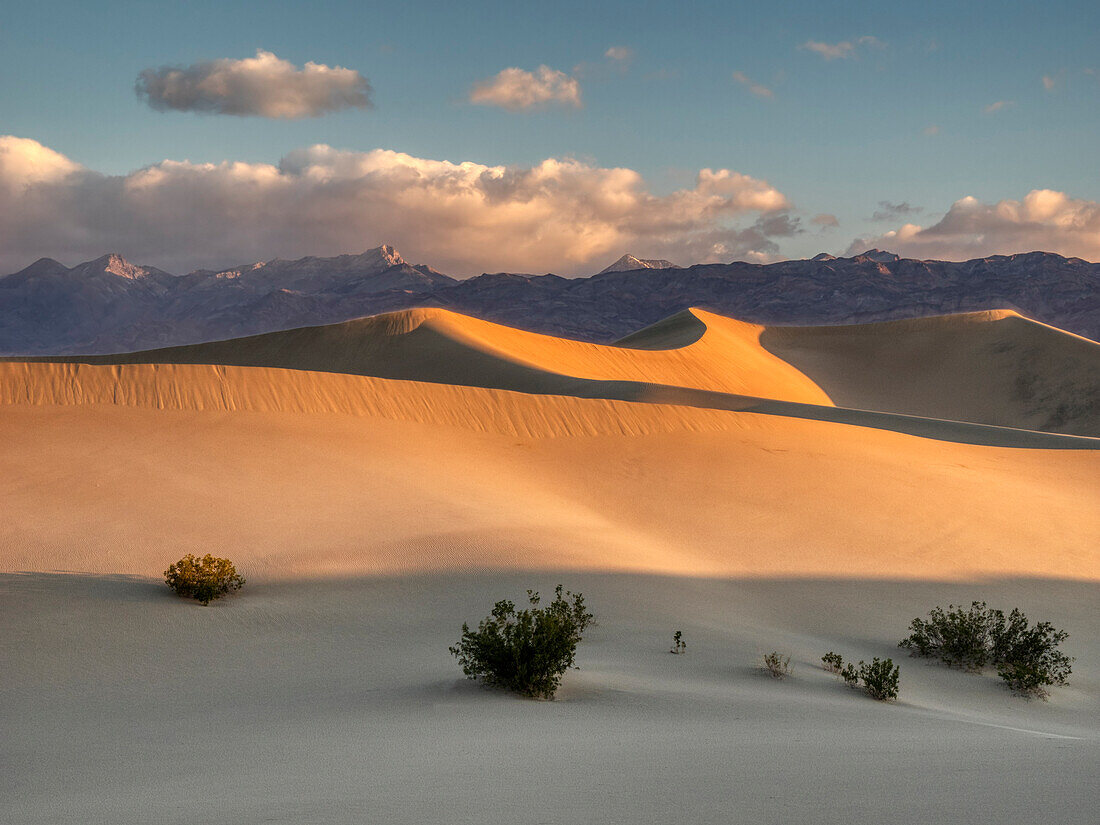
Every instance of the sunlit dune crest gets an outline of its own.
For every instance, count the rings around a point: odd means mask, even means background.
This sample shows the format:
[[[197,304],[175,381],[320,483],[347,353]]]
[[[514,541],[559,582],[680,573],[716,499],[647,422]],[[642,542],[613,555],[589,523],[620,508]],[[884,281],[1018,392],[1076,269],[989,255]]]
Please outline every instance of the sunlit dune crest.
[[[660,401],[704,408],[745,409],[758,399],[1100,437],[1100,345],[1003,310],[863,325],[820,327],[762,327],[691,308],[609,346],[537,334],[434,308],[402,311],[321,327],[310,327],[231,340],[120,355],[30,359],[91,365],[206,365],[271,368],[515,391],[524,393],[631,401]],[[84,392],[120,392],[132,402],[186,408],[190,396],[207,408],[216,403],[208,389],[216,384],[228,404],[236,397],[244,409],[354,412],[359,405],[386,404],[385,392],[355,392],[368,384],[312,376],[281,379],[218,371],[218,382],[206,386],[197,374],[184,385],[162,374],[128,370],[105,374],[85,368],[77,382]],[[62,394],[72,380],[64,370],[52,383]],[[14,381],[3,384],[11,394],[35,383]],[[280,387],[299,387],[281,401]]]

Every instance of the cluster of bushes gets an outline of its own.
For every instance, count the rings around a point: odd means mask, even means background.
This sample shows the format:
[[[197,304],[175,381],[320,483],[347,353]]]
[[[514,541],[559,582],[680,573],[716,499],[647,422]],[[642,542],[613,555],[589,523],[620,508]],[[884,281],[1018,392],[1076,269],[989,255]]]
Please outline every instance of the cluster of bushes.
[[[539,593],[527,590],[530,607],[519,611],[513,602],[502,599],[475,631],[463,623],[460,641],[449,649],[468,677],[536,698],[552,699],[566,670],[574,666],[576,648],[594,617],[586,608],[583,596],[566,591],[558,584],[553,601],[541,608]],[[1008,615],[977,600],[968,608],[952,605],[932,609],[927,619],[913,618],[909,635],[898,644],[916,656],[938,658],[950,666],[978,672],[991,664],[1010,689],[1020,694],[1046,697],[1050,686],[1066,684],[1074,660],[1057,649],[1069,635],[1044,621],[1032,625],[1022,612],[1014,608]],[[229,560],[208,554],[200,559],[190,553],[165,571],[166,584],[181,597],[193,598],[204,605],[244,586],[245,580]],[[855,689],[861,685],[870,697],[887,702],[898,697],[900,669],[890,659],[844,664],[843,657],[831,651],[822,657],[823,666]],[[790,657],[774,651],[763,656],[762,670],[779,680],[791,674]],[[672,653],[681,654],[687,651],[681,630],[674,632]]]
[[[926,619],[914,618],[910,625],[911,634],[898,645],[910,649],[911,655],[938,658],[950,666],[977,672],[991,664],[1010,689],[1023,695],[1046,697],[1050,686],[1065,684],[1072,670],[1072,660],[1057,648],[1069,635],[1047,622],[1037,622],[1033,627],[1021,611],[1014,609],[1006,616],[1003,611],[989,608],[986,603],[974,601],[968,609],[950,604],[946,611],[939,607],[934,608]]]

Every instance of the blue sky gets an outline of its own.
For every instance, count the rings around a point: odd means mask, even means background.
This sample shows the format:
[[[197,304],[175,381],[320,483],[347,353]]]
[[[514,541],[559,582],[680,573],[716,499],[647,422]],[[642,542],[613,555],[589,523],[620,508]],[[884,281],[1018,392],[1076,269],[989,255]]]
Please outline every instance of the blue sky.
[[[841,251],[856,237],[872,237],[909,219],[928,227],[965,195],[989,204],[1048,188],[1085,201],[1100,201],[1100,2],[870,3],[776,2],[766,4],[601,2],[538,4],[488,2],[174,3],[39,2],[10,6],[0,24],[0,133],[33,139],[89,169],[116,176],[165,160],[276,162],[290,151],[320,143],[351,151],[391,149],[421,158],[529,167],[547,158],[575,158],[601,168],[626,166],[642,175],[650,192],[660,195],[692,186],[699,168],[726,168],[763,180],[783,193],[805,230],[780,241],[782,257]],[[299,66],[309,61],[357,70],[371,80],[374,107],[294,120],[154,111],[134,94],[135,77],[145,68],[253,56],[259,48]],[[577,78],[584,107],[558,106],[520,112],[469,103],[470,88],[510,66],[531,70],[543,64]],[[882,202],[907,203],[923,211],[895,223],[868,220]],[[827,60],[803,43],[855,43],[849,57]],[[835,215],[840,226],[820,233],[808,220],[819,212]],[[772,92],[759,97],[732,77],[736,71]],[[633,58],[620,62],[604,57],[609,46],[627,47]]]

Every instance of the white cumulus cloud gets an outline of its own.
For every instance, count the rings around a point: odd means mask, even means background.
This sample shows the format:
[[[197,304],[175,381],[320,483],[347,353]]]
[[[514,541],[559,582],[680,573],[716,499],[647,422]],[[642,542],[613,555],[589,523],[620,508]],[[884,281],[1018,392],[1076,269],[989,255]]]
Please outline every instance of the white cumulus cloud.
[[[292,151],[276,165],[244,162],[199,163],[166,160],[123,176],[108,176],[89,170],[32,140],[0,136],[0,273],[14,271],[45,255],[72,264],[110,251],[175,272],[274,258],[355,252],[387,242],[410,257],[456,275],[505,270],[585,273],[628,248],[640,255],[688,261],[776,258],[779,249],[774,239],[798,232],[797,220],[786,215],[787,197],[765,181],[726,169],[701,169],[691,187],[661,195],[651,192],[641,174],[629,168],[605,168],[569,158],[545,160],[527,168],[427,159],[383,149],[356,153],[319,145]]]
[[[504,69],[496,75],[475,85],[469,94],[469,101],[473,104],[495,106],[511,110],[523,110],[554,104],[577,107],[582,107],[579,80],[565,73],[542,64],[533,72],[513,67]]]
[[[973,197],[965,197],[955,202],[939,222],[926,228],[915,224],[907,224],[874,238],[856,240],[848,249],[850,255],[872,247],[887,249],[900,255],[928,259],[963,260],[997,254],[1042,251],[1100,261],[1100,202],[1073,198],[1062,192],[1043,189],[1030,191],[1022,200],[1003,200],[989,205]]]
[[[313,117],[348,108],[366,108],[370,106],[371,87],[367,78],[354,70],[308,62],[301,69],[269,52],[258,50],[255,57],[238,60],[223,58],[182,67],[165,66],[146,69],[139,74],[134,90],[154,109],[285,119]]]

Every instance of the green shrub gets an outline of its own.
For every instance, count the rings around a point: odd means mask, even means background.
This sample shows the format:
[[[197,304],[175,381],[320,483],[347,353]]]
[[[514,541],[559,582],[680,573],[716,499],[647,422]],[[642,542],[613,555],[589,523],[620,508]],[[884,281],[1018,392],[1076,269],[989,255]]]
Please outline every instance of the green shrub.
[[[167,585],[181,597],[194,598],[204,605],[208,605],[210,601],[240,589],[246,580],[238,574],[233,564],[228,559],[218,558],[208,554],[201,559],[189,554],[165,570],[165,578]]]
[[[882,662],[876,656],[870,665],[861,660],[857,665],[850,663],[841,667],[842,657],[838,654],[831,652],[822,657],[826,669],[837,674],[852,689],[858,688],[861,682],[866,693],[876,700],[885,701],[896,699],[899,691],[899,679],[900,669],[888,658]]]
[[[785,656],[776,651],[773,651],[762,656],[762,669],[771,676],[778,679],[783,679],[791,674],[791,669],[789,664],[790,660],[790,656]]]
[[[974,601],[969,609],[949,605],[948,612],[938,607],[932,610],[927,620],[915,619],[910,623],[911,635],[900,642],[899,646],[913,650],[915,655],[928,657],[936,656],[949,665],[979,672],[989,660],[990,634],[990,624],[995,612],[987,609],[985,602]]]
[[[859,676],[868,695],[879,701],[889,701],[897,698],[899,691],[899,680],[900,668],[893,664],[892,659],[888,658],[882,661],[875,657],[870,665],[860,661]]]
[[[912,634],[898,644],[910,649],[914,656],[937,657],[948,664],[979,671],[987,664],[992,664],[1010,689],[1025,695],[1047,696],[1047,687],[1065,684],[1072,670],[1072,659],[1059,651],[1058,646],[1069,636],[1066,632],[1054,628],[1049,622],[1039,622],[1032,628],[1026,616],[1016,608],[1006,617],[1003,611],[988,608],[984,602],[974,602],[968,611],[949,604],[949,612],[937,607],[931,611],[927,620],[914,619],[910,626]]]
[[[480,622],[476,632],[463,623],[461,640],[448,651],[457,658],[466,676],[531,697],[552,699],[566,670],[574,666],[576,646],[582,639],[583,633],[593,622],[593,615],[586,610],[583,595],[564,592],[559,584],[552,602],[545,608],[539,608],[540,598],[538,592],[526,591],[532,608],[517,611],[513,602],[505,599],[496,603],[490,616]]]
[[[1068,636],[1067,632],[1055,629],[1049,622],[1039,622],[1033,627],[1029,627],[1027,617],[1016,608],[996,626],[993,633],[992,655],[998,674],[1010,689],[1020,694],[1044,697],[1048,695],[1047,687],[1065,684],[1071,672],[1073,659],[1060,652],[1057,648]]]

